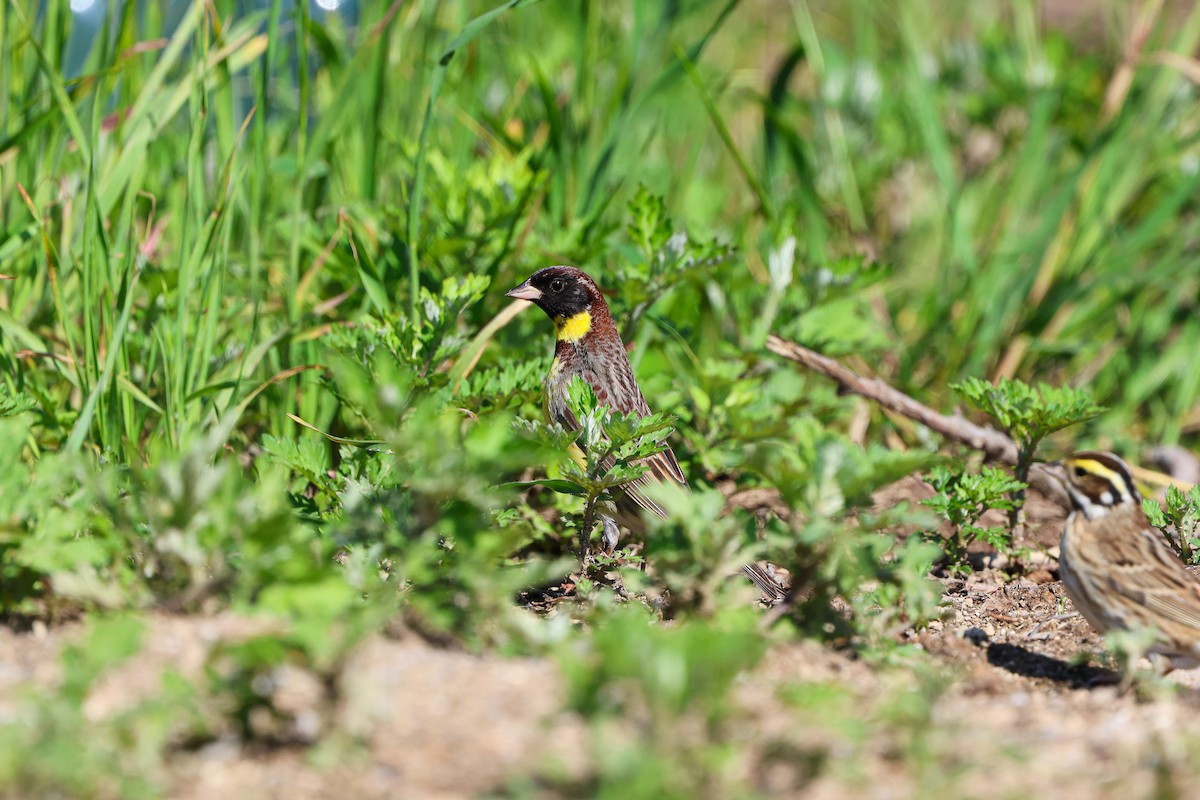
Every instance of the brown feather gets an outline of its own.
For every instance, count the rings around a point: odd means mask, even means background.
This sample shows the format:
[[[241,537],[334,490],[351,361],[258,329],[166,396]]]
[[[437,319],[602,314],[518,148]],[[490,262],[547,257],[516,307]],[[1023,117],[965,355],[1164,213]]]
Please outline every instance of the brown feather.
[[[1060,569],[1067,594],[1080,612],[1100,632],[1152,626],[1158,629],[1158,639],[1151,651],[1185,663],[1195,662],[1200,653],[1200,584],[1188,574],[1183,564],[1167,546],[1136,503],[1126,502],[1112,508],[1107,514],[1090,520],[1077,510],[1070,517],[1064,530],[1060,548]]]
[[[600,404],[609,406],[615,412],[645,417],[652,413],[636,381],[627,353],[603,296],[589,276],[574,267],[553,267],[538,271],[524,285],[547,285],[550,280],[565,281],[567,285],[561,306],[556,306],[557,298],[540,296],[535,300],[553,320],[586,310],[590,317],[590,325],[584,335],[576,340],[557,339],[554,364],[545,383],[548,416],[569,431],[581,427],[568,405],[568,387],[576,375],[590,386]],[[645,472],[626,486],[616,500],[622,524],[635,529],[640,526],[636,509],[643,509],[663,518],[667,516],[664,508],[645,494],[644,490],[653,483],[671,483],[687,488],[687,480],[672,450],[668,447],[650,457],[631,462],[646,468]],[[609,458],[603,465],[605,469],[612,467],[613,459]]]
[[[551,419],[572,431],[580,426],[567,404],[568,385],[575,376],[582,378],[592,389],[601,405],[607,405],[616,412],[644,417],[652,413],[640,390],[624,347],[603,299],[598,296],[599,303],[592,306],[592,329],[578,342],[557,341],[555,354],[556,368],[548,379],[546,389]],[[649,457],[631,463],[646,467],[646,471],[624,488],[624,494],[637,506],[665,519],[666,510],[642,491],[654,482],[665,482],[687,487],[687,480],[672,450],[669,447]],[[613,461],[610,457],[604,467],[611,468]]]
[[[619,413],[645,417],[652,413],[636,381],[627,353],[602,294],[590,277],[575,267],[555,266],[541,269],[507,295],[537,303],[554,322],[558,335],[553,365],[545,383],[548,416],[568,430],[577,430],[580,426],[568,404],[568,386],[577,375],[591,387],[599,402]],[[666,509],[646,495],[644,490],[654,483],[666,483],[688,488],[687,479],[669,445],[659,452],[633,463],[647,468],[642,474],[624,487],[612,503],[607,503],[604,513],[628,529],[636,531],[643,527],[639,510],[644,510],[666,519]],[[780,601],[786,594],[770,576],[755,565],[744,565],[743,570],[773,602]],[[615,461],[610,457],[603,465],[607,470]],[[611,549],[617,544],[615,537],[605,545]]]

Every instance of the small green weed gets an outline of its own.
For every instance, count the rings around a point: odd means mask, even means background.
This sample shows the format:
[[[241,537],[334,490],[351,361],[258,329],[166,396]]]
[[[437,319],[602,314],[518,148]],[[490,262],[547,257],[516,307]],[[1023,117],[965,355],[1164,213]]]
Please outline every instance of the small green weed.
[[[1200,561],[1200,487],[1195,486],[1185,492],[1173,485],[1168,487],[1163,504],[1153,499],[1147,498],[1142,500],[1142,508],[1150,522],[1161,531],[1168,544],[1177,550],[1185,563],[1194,564]]]
[[[926,476],[937,495],[922,502],[951,525],[951,538],[947,540],[945,557],[948,571],[958,573],[971,571],[967,559],[967,547],[977,541],[985,543],[1001,553],[1007,553],[1011,545],[1010,530],[1004,526],[981,527],[978,522],[988,509],[1011,510],[1017,502],[1017,493],[1027,487],[1004,470],[996,467],[986,466],[977,474],[953,470],[943,466],[935,466]]]
[[[920,626],[940,613],[940,586],[927,575],[940,550],[914,536],[899,543],[889,530],[900,524],[927,524],[928,516],[903,507],[871,513],[871,491],[929,462],[929,454],[903,453],[872,447],[864,451],[810,423],[798,427],[807,435],[794,450],[772,453],[772,458],[762,464],[764,477],[777,488],[791,511],[789,518],[766,523],[764,556],[792,572],[793,594],[802,599],[792,617],[801,629],[826,638],[834,631],[837,638],[859,635],[871,643],[887,642],[909,626]],[[830,605],[835,597],[845,598],[853,612],[849,621]]]
[[[1039,444],[1046,436],[1098,416],[1104,409],[1094,403],[1089,392],[1068,386],[1054,387],[1043,383],[1035,387],[1018,380],[1002,378],[994,385],[980,379],[972,377],[950,387],[965,397],[969,404],[991,417],[1017,444],[1017,461],[1014,467],[1015,484],[1012,490],[1013,503],[1008,508],[1011,528],[1018,533],[1023,527],[1024,491],[1028,484],[1030,469]]]
[[[580,427],[573,439],[557,426],[551,427],[536,421],[522,420],[522,428],[551,445],[575,445],[583,454],[583,464],[571,461],[563,467],[561,480],[537,482],[562,493],[584,497],[584,507],[579,532],[579,551],[581,560],[586,564],[589,558],[590,542],[599,513],[598,505],[602,499],[625,486],[645,472],[645,467],[631,463],[662,451],[667,446],[665,440],[674,430],[672,416],[662,413],[641,417],[616,413],[609,406],[600,406],[594,391],[585,381],[577,377],[568,386],[568,403]]]

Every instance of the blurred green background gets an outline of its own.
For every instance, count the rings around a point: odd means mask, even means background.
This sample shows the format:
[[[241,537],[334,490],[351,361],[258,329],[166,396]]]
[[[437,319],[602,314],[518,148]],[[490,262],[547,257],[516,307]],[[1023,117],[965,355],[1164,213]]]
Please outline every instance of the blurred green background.
[[[580,263],[618,294],[621,211],[639,184],[663,198],[679,226],[737,247],[737,259],[690,280],[685,302],[662,296],[657,310],[703,355],[705,336],[727,341],[770,292],[772,254],[786,254],[790,273],[776,320],[779,332],[859,357],[867,367],[935,404],[947,402],[945,384],[966,376],[1008,376],[1087,385],[1112,411],[1096,424],[1095,436],[1120,442],[1181,440],[1196,425],[1193,218],[1197,155],[1193,129],[1195,17],[1167,8],[1126,54],[1139,6],[1089,4],[1077,19],[1032,3],[535,3],[489,9],[484,3],[347,4],[330,12],[317,3],[8,4],[1,15],[6,69],[0,96],[4,274],[2,378],[10,391],[35,391],[47,436],[133,455],[158,433],[177,446],[187,430],[226,414],[270,377],[313,362],[323,326],[369,310],[413,309],[417,284],[436,289],[445,275],[482,275],[498,290],[550,262]],[[887,273],[871,290],[814,310],[830,262],[868,260]],[[242,409],[242,425],[281,433],[292,429],[276,400],[316,381],[301,374],[269,388]],[[328,423],[333,410],[318,392],[301,392],[302,417]],[[493,294],[465,323],[480,324],[499,308]]]

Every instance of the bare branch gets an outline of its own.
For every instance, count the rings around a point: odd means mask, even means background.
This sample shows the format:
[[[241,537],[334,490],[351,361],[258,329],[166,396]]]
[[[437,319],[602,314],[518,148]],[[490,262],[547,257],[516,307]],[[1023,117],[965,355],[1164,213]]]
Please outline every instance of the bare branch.
[[[832,379],[844,389],[859,395],[921,424],[933,431],[968,447],[983,452],[987,458],[1010,465],[1016,465],[1019,451],[1016,443],[1005,434],[992,428],[978,425],[961,417],[942,414],[896,389],[880,379],[862,377],[833,359],[797,344],[771,334],[767,340],[767,349],[782,357],[800,364]],[[1040,490],[1060,497],[1061,489],[1039,464],[1035,464],[1030,476],[1031,482]]]

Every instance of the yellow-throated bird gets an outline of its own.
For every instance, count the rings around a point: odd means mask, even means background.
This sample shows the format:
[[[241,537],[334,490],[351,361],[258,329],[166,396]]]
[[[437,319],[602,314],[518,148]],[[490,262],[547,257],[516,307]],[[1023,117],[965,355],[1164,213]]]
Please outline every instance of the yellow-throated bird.
[[[553,266],[539,270],[506,295],[534,303],[551,318],[556,332],[555,356],[545,386],[549,418],[570,431],[580,427],[568,404],[568,386],[577,375],[592,388],[600,404],[607,405],[618,413],[648,416],[651,412],[635,378],[626,351],[603,296],[594,281],[580,269],[567,266]],[[672,483],[687,488],[687,479],[670,447],[634,463],[647,467],[643,474],[622,489],[602,515],[605,547],[611,552],[618,540],[618,523],[634,531],[642,529],[640,510],[647,510],[663,519],[667,516],[664,508],[645,494],[644,488],[654,482]],[[769,598],[782,598],[783,590],[763,570],[754,565],[745,565],[743,570]],[[574,445],[573,457],[579,462],[584,457]]]
[[[1154,627],[1158,635],[1149,652],[1168,658],[1175,667],[1188,668],[1200,665],[1200,583],[1191,576],[1142,512],[1140,497],[1127,465],[1112,452],[1080,452],[1060,461],[1054,474],[1069,494],[1073,508],[1062,534],[1059,563],[1064,589],[1078,610],[1098,632]]]
[[[580,426],[568,404],[568,386],[577,375],[592,388],[599,403],[619,413],[647,417],[651,412],[633,374],[627,354],[606,303],[594,281],[584,272],[574,267],[552,266],[537,271],[523,283],[506,294],[510,297],[530,301],[542,309],[552,320],[556,331],[556,349],[550,372],[545,382],[546,402],[550,419],[568,430],[577,430]],[[665,482],[687,487],[687,479],[670,447],[635,463],[646,468],[645,472],[621,490],[602,515],[605,547],[611,551],[617,543],[617,523],[636,531],[642,526],[638,511],[643,509],[665,519],[666,509],[645,494],[643,489],[652,482]],[[573,445],[573,458],[582,462],[582,453]]]

